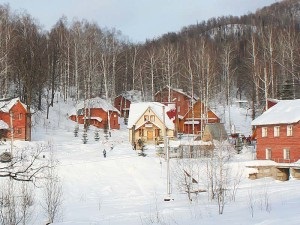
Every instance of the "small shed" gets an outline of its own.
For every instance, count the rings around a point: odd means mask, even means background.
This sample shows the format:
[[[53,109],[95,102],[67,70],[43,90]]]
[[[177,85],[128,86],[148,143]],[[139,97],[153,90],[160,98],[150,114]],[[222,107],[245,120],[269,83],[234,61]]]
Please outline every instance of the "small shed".
[[[206,124],[205,128],[203,133],[202,140],[207,142],[208,141],[216,140],[221,141],[227,140],[228,136],[223,123],[215,123],[211,124]]]

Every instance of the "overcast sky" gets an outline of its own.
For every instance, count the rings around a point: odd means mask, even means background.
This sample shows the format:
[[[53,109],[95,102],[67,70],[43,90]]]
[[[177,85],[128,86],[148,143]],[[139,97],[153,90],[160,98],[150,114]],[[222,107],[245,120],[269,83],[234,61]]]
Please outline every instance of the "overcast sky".
[[[270,5],[281,0],[0,0],[0,4],[9,3],[12,11],[20,12],[25,11],[38,21],[43,26],[45,30],[49,30],[58,20],[64,14],[70,23],[74,18],[79,19],[86,19],[91,22],[96,22],[100,27],[115,28],[120,31],[132,41],[137,42],[144,42],[146,38],[151,39],[162,35],[168,32],[175,32],[180,31],[182,27],[197,23],[210,18],[229,15],[238,16],[246,14],[250,12],[254,12],[259,8]]]

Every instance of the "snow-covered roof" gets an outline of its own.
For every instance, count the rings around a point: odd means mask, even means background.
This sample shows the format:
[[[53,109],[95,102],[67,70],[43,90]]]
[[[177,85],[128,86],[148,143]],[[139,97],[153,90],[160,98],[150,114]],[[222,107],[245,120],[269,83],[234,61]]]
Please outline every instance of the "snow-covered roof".
[[[182,90],[184,89],[179,89],[171,87],[168,85],[166,85],[163,89],[167,88],[168,89],[175,91],[189,98],[189,99],[193,99],[194,97],[194,100],[198,100],[199,99],[194,93],[193,97],[187,93]],[[161,91],[157,91],[155,95],[159,93]]]
[[[2,120],[0,120],[0,129],[8,129],[9,127],[7,123]]]
[[[137,90],[129,90],[131,91],[126,91],[121,94],[120,96],[121,96],[130,101],[131,102],[141,102],[142,100],[142,98],[141,91]]]
[[[106,100],[103,99],[99,97],[94,98],[88,99],[87,100],[79,102],[76,106],[77,107],[70,112],[71,115],[75,115],[77,110],[82,109],[83,109],[85,105],[86,108],[101,108],[106,112],[111,111],[115,111],[119,113],[119,111]]]
[[[289,124],[296,123],[300,121],[300,99],[295,99],[297,100],[280,100],[277,104],[270,108],[266,111],[260,116],[253,120],[251,124],[252,126],[261,125],[282,124]]]
[[[19,101],[22,105],[24,108],[25,109],[27,108],[26,105],[21,102],[19,98],[15,98],[11,99],[6,99],[0,100],[0,111],[8,113],[13,106]]]
[[[85,117],[85,119],[98,120],[96,121],[102,122],[103,119],[100,117],[92,117],[88,118],[90,117]]]
[[[137,103],[132,103],[130,106],[130,111],[128,121],[128,128],[132,128],[132,127],[139,119],[145,112],[148,108],[151,109],[160,120],[163,121],[163,107],[165,107],[165,123],[167,128],[170,129],[174,129],[174,124],[172,120],[170,119],[166,113],[166,112],[170,110],[170,108],[169,107],[157,102],[139,102]]]

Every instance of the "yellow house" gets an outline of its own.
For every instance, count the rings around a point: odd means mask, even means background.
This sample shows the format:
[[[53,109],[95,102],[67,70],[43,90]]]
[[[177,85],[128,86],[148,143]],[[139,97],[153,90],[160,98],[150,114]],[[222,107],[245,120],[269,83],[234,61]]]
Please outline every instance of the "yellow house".
[[[129,136],[129,140],[134,147],[138,141],[141,140],[145,143],[154,143],[158,140],[163,140],[164,134],[163,130],[165,126],[166,131],[166,135],[169,139],[174,137],[174,124],[172,120],[168,117],[167,113],[170,109],[169,107],[157,102],[141,102],[139,103],[132,103],[130,106],[128,121]]]

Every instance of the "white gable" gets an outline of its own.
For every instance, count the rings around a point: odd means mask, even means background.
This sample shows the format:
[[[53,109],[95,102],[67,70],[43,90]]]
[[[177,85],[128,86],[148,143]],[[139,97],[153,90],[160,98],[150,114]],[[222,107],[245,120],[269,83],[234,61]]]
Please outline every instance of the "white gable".
[[[166,112],[170,110],[170,108],[169,107],[157,102],[141,102],[137,103],[131,103],[130,107],[130,111],[128,121],[128,128],[132,128],[132,126],[136,124],[136,123],[139,119],[145,112],[149,107],[162,122],[163,122],[163,107],[165,107],[165,124],[168,129],[174,129],[174,124],[172,120],[170,119],[166,113]]]
[[[261,125],[282,124],[289,124],[296,123],[300,121],[300,99],[295,99],[297,100],[281,100],[275,105],[266,111],[260,116],[254,120],[252,121],[251,125],[255,126],[257,125]]]

